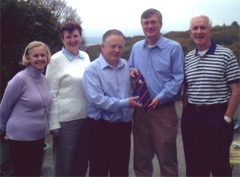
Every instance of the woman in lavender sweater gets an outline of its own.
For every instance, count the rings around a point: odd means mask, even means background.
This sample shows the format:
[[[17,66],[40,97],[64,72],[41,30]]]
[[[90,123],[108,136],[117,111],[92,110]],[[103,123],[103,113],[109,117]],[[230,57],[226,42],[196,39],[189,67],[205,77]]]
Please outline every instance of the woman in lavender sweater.
[[[18,73],[9,81],[2,99],[0,107],[0,121],[1,131],[7,132],[5,139],[8,139],[15,176],[41,176],[41,169],[44,145],[44,140],[47,121],[47,112],[50,106],[52,99],[45,76],[42,73],[45,66],[49,63],[51,56],[49,49],[44,43],[37,41],[33,41],[25,49],[22,59],[22,64],[27,68]]]

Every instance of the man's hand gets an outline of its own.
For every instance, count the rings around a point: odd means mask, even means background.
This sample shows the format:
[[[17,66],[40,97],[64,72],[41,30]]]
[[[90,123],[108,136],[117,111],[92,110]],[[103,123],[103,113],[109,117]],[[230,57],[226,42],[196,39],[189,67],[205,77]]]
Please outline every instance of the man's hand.
[[[139,96],[134,96],[136,97],[130,97],[128,98],[129,102],[129,107],[132,108],[138,107],[142,107],[142,104],[138,102]]]
[[[135,76],[139,75],[138,69],[137,68],[133,68],[130,74],[131,77],[134,78],[135,78]]]
[[[154,110],[157,106],[159,103],[159,99],[158,98],[154,98],[151,103],[150,103],[148,107],[152,107],[152,110]]]

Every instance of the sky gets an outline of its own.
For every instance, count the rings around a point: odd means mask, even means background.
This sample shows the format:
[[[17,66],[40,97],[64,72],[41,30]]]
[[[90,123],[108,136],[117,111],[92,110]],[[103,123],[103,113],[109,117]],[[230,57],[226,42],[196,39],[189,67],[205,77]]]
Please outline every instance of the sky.
[[[163,18],[163,25],[162,30],[163,32],[176,31],[187,31],[189,27],[189,22],[191,17],[197,14],[203,14],[209,16],[212,20],[213,26],[218,25],[222,26],[223,24],[230,25],[234,20],[240,24],[240,9],[239,0],[116,0],[65,0],[68,6],[70,6],[74,9],[76,9],[78,14],[81,18],[82,22],[82,27],[86,36],[93,36],[97,34],[102,34],[106,31],[114,28],[120,30],[127,36],[143,35],[142,30],[140,22],[140,17],[143,11],[149,8],[155,8],[159,10],[162,14]]]

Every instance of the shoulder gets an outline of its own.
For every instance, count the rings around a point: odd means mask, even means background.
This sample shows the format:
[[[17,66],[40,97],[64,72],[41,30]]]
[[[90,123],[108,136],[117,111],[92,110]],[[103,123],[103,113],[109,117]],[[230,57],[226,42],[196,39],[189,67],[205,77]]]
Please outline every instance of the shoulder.
[[[122,64],[127,71],[128,73],[130,71],[130,67],[128,61],[125,59],[122,58],[120,59]]]
[[[186,60],[188,60],[196,56],[196,49],[195,49],[191,51],[186,54],[185,59]]]
[[[64,56],[62,52],[63,51],[59,51],[57,52],[51,56],[53,57],[51,58],[55,58],[59,56]]]
[[[89,57],[89,56],[85,51],[79,50],[80,54],[84,56],[85,57]]]
[[[8,83],[10,85],[17,85],[19,87],[20,85],[25,83],[25,80],[29,78],[28,76],[30,75],[26,72],[26,68],[25,70],[23,70],[17,73]]]
[[[81,56],[82,56],[85,61],[90,62],[90,59],[88,54],[84,51],[80,51],[82,50],[79,51]]]
[[[120,58],[120,59],[123,64],[128,65],[128,61],[126,59]]]
[[[41,74],[41,78],[44,79],[42,80],[46,82],[47,80],[46,76],[43,74]]]
[[[96,59],[90,63],[85,69],[84,73],[83,78],[88,78],[92,80],[93,82],[93,78],[99,78],[100,76],[101,71],[102,73],[101,65],[99,61],[99,59]]]
[[[20,79],[26,78],[29,74],[26,69],[25,69],[21,71],[16,74],[13,78],[14,79],[19,79],[22,78]]]
[[[97,58],[91,62],[86,68],[86,70],[94,70],[95,68],[99,68],[100,66],[100,60],[101,59]]]
[[[58,52],[53,55],[52,56],[49,65],[48,63],[48,67],[56,67],[63,66],[68,64],[67,62],[68,60],[64,54],[63,55],[62,51],[60,51]]]
[[[192,50],[185,55],[187,56],[191,55],[189,56],[194,55],[196,54],[196,49],[194,49]]]
[[[232,50],[223,46],[222,46],[218,44],[216,46],[216,50],[215,50],[218,54],[218,52],[227,54],[232,55],[234,54]]]
[[[162,43],[166,45],[176,46],[180,46],[180,43],[171,39],[164,37],[162,39]]]
[[[143,39],[139,41],[134,44],[133,47],[140,47],[144,45],[145,41],[145,39]]]
[[[63,51],[58,51],[58,52],[52,55],[51,60],[52,61],[53,59],[53,61],[63,57],[65,57],[62,52]]]

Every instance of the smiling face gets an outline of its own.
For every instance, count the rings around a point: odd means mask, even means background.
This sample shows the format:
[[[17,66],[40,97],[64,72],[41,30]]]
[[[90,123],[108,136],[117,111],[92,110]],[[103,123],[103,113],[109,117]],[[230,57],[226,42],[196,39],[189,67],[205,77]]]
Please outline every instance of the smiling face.
[[[121,56],[123,52],[125,41],[123,37],[123,36],[117,34],[113,34],[109,36],[101,46],[102,55],[103,55],[106,60],[111,66],[116,67],[118,63],[118,61]]]
[[[41,45],[39,46],[38,46],[31,48],[28,52],[27,57],[29,61],[30,65],[31,65],[36,69],[40,71],[43,71],[45,66],[48,64],[48,55],[45,47]]]
[[[160,35],[160,31],[162,27],[162,22],[161,24],[160,20],[157,15],[154,14],[148,18],[145,18],[141,20],[141,24],[142,24],[143,31],[148,41],[148,42],[152,42],[155,43],[159,38],[161,34]]]
[[[74,55],[77,55],[78,54],[81,43],[81,37],[78,29],[76,29],[71,32],[67,31],[64,31],[63,34],[62,41],[66,50]]]
[[[211,39],[212,29],[209,25],[209,22],[207,18],[203,17],[196,17],[192,19],[191,24],[190,31],[190,35],[194,42],[195,42],[196,46],[200,51],[208,49],[211,45]]]

